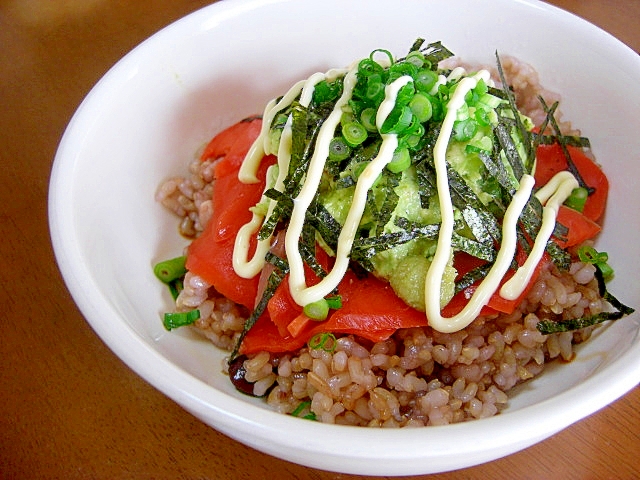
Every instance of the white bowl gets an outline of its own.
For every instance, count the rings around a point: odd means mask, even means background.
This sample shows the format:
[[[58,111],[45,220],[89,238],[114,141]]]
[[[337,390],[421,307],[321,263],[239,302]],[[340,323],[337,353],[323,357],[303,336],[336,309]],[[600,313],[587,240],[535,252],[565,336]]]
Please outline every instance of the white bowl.
[[[390,430],[331,426],[274,413],[261,403],[237,393],[217,367],[224,353],[186,331],[165,332],[158,316],[170,306],[170,298],[153,276],[151,265],[180,251],[185,242],[177,236],[176,221],[154,201],[155,190],[164,178],[183,171],[196,150],[217,131],[251,114],[260,113],[266,101],[286,90],[294,81],[330,67],[343,66],[379,47],[403,54],[418,35],[430,41],[440,40],[467,61],[493,62],[495,51],[516,56],[537,67],[544,85],[563,94],[562,110],[589,138],[611,181],[609,208],[600,244],[609,254],[617,275],[610,288],[624,303],[640,307],[640,288],[635,280],[640,270],[640,242],[625,240],[640,231],[640,191],[634,183],[640,176],[640,164],[632,157],[639,151],[640,59],[636,53],[606,33],[579,18],[535,0],[456,1],[442,0],[227,0],[208,6],[163,29],[129,53],[104,76],[78,108],[58,148],[51,179],[49,213],[53,246],[66,283],[83,314],[104,342],[144,379],[215,429],[259,450],[290,461],[326,470],[373,475],[404,475],[437,472],[470,466],[504,456],[534,444],[605,406],[636,386],[640,377],[640,316],[636,314],[602,328],[571,363],[550,368],[540,377],[519,388],[506,411],[493,418],[449,426]]]

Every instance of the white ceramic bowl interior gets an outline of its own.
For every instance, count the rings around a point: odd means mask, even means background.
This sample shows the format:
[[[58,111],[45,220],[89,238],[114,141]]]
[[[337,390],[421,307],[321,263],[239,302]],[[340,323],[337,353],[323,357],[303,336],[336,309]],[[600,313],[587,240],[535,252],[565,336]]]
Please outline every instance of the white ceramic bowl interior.
[[[600,247],[608,252],[617,275],[610,288],[625,303],[640,307],[640,242],[626,240],[640,231],[640,191],[634,183],[640,176],[640,164],[634,157],[640,149],[639,123],[640,99],[640,60],[637,54],[606,33],[579,18],[535,0],[393,0],[225,0],[202,9],[163,29],[128,54],[102,78],[78,109],[62,138],[52,171],[49,212],[53,246],[66,283],[83,314],[104,342],[141,377],[216,429],[252,447],[287,460],[327,470],[372,475],[410,475],[457,469],[495,459],[534,444],[610,403],[636,385],[640,377],[640,316],[636,314],[601,329],[570,364],[552,366],[540,377],[518,388],[507,410],[494,418],[451,426],[396,430],[380,430],[324,425],[270,412],[260,401],[238,394],[220,370],[223,353],[186,330],[165,332],[159,315],[170,308],[171,299],[152,274],[153,263],[180,253],[185,242],[178,237],[176,220],[153,201],[156,188],[166,177],[182,173],[199,147],[222,128],[260,111],[267,100],[284,92],[294,81],[334,66],[344,66],[380,47],[402,55],[417,37],[439,40],[465,60],[492,63],[495,51],[519,57],[537,68],[544,86],[562,93],[564,118],[572,120],[590,140],[611,181],[611,192]]]

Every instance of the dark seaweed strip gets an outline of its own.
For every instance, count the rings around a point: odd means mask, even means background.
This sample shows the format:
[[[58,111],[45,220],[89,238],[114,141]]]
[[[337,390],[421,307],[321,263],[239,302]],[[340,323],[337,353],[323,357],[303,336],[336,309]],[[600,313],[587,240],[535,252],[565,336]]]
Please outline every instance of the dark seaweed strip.
[[[421,38],[417,38],[412,45],[408,53],[419,51],[425,41],[425,39]]]
[[[277,269],[274,269],[268,278],[266,287],[258,303],[247,320],[245,321],[242,332],[240,334],[229,359],[230,364],[236,357],[238,355],[240,346],[246,335],[256,322],[265,310],[269,300],[272,298],[276,290],[285,277],[285,275]]]
[[[350,187],[355,186],[356,182],[351,175],[349,175],[344,177],[337,180],[335,184],[335,188],[336,190]]]
[[[495,242],[500,243],[502,239],[502,233],[501,226],[496,218],[492,213],[485,209],[477,209],[476,211],[488,232],[494,240]]]
[[[441,125],[434,122],[429,124],[423,137],[425,141],[423,147],[412,155],[412,162],[415,166],[417,175],[417,181],[419,188],[421,207],[427,209],[430,203],[431,197],[437,194],[436,179],[433,163],[433,150],[441,129]]]
[[[443,60],[451,57],[454,55],[452,52],[442,45],[442,43],[438,41],[439,42],[430,43],[424,48],[420,50],[428,61],[431,62],[431,68],[436,71],[439,62]]]
[[[482,205],[480,201],[473,190],[468,186],[464,180],[456,170],[452,168],[447,168],[447,175],[451,193],[452,202],[457,208],[462,209],[467,205],[471,205],[478,208]]]
[[[376,234],[381,234],[385,226],[390,220],[399,200],[399,197],[395,190],[399,183],[399,175],[390,173],[385,175],[385,195],[383,203],[380,208],[378,214],[378,225],[376,230]]]
[[[603,274],[599,266],[596,264],[596,269],[595,276],[597,280],[600,295],[606,301],[615,309],[615,311],[605,312],[576,319],[562,321],[542,320],[535,326],[542,334],[547,334],[571,331],[580,329],[594,325],[610,320],[617,320],[632,313],[636,310],[623,304],[607,290]]]
[[[269,189],[265,192],[265,196],[277,202],[270,217],[265,220],[258,234],[258,239],[264,239],[272,235],[278,223],[288,221],[293,209],[293,198],[297,196],[302,186],[302,180],[306,174],[316,138],[323,119],[314,114],[308,114],[307,110],[298,103],[294,103],[291,108],[293,137],[292,144],[292,151],[288,174],[284,182],[284,192],[280,192],[274,189]]]
[[[520,216],[519,221],[531,239],[536,237],[542,225],[542,206],[539,200],[532,194],[522,211]]]
[[[482,218],[486,227],[495,239],[501,238],[501,228],[496,217],[490,212],[486,208],[471,189],[457,172],[453,168],[448,168],[447,171],[452,201],[453,205],[461,211],[470,206],[475,209]]]
[[[590,194],[594,192],[594,188],[587,185],[586,183],[580,174],[570,155],[565,141],[554,115],[554,109],[549,109],[544,99],[539,95],[539,99],[547,115],[547,119],[551,124],[558,142],[565,156],[567,163],[567,168],[571,174],[575,177],[581,187],[586,188],[589,193]]]
[[[494,261],[497,253],[492,243],[486,244],[468,238],[455,233],[452,234],[451,244],[454,249],[465,252],[480,259],[492,262]]]
[[[284,259],[276,255],[269,250],[265,256],[265,261],[273,265],[277,269],[281,272],[286,275],[289,271],[289,266],[288,262]]]
[[[302,187],[303,179],[306,174],[313,151],[318,132],[324,120],[316,115],[308,114],[307,110],[298,104],[294,104],[291,112],[293,120],[292,125],[294,140],[297,136],[304,135],[297,141],[292,143],[292,150],[288,174],[284,182],[285,186],[284,190],[290,197],[295,198]]]
[[[511,136],[510,130],[505,121],[500,121],[495,127],[494,131],[497,139],[504,154],[513,171],[515,178],[519,180],[525,172],[525,168],[517,148]]]
[[[268,218],[266,218],[258,233],[258,239],[263,240],[270,237],[274,232],[277,225],[286,219],[290,218],[291,212],[293,208],[293,200],[287,195],[275,189],[271,188],[265,191],[264,196],[277,202],[271,214]]]
[[[339,234],[342,228],[340,224],[329,212],[323,205],[318,202],[314,202],[311,209],[307,210],[306,217],[306,221],[314,228],[329,247],[335,251],[337,248]]]
[[[435,239],[439,231],[439,225],[435,224],[431,225],[419,225],[409,221],[404,218],[398,218],[395,223],[404,230],[401,231],[386,233],[376,237],[368,237],[355,239],[351,254],[351,258],[355,261],[368,260],[378,253],[406,243],[417,238],[426,238]]]
[[[548,254],[549,254],[553,262],[559,270],[563,271],[567,271],[571,264],[571,257],[569,253],[552,240],[547,241],[546,250]]]
[[[526,157],[524,163],[528,166],[529,170],[533,164],[535,157],[535,151],[532,147],[529,133],[522,121],[516,103],[515,98],[506,81],[504,73],[498,52],[496,52],[496,60],[499,76],[510,107],[513,113],[515,122],[517,129],[520,134],[524,144]],[[515,176],[519,179],[520,175]]]
[[[503,89],[502,89],[495,87],[488,86],[488,88],[487,92],[490,94],[503,100],[508,100],[508,93]],[[505,89],[507,88],[505,85]]]
[[[487,263],[471,270],[461,277],[456,283],[455,288],[455,292],[457,293],[469,287],[475,283],[485,278],[489,272],[493,264]]]
[[[565,144],[565,145],[580,148],[590,148],[591,146],[589,138],[580,136],[564,135],[557,136],[553,135],[542,135],[533,133],[533,138],[537,145],[550,145],[556,143],[560,137]]]
[[[619,311],[613,312],[602,312],[598,314],[565,321],[558,322],[551,320],[542,320],[535,326],[541,333],[546,335],[549,334],[571,331],[580,329],[601,323],[610,320],[616,320],[621,318],[626,315]]]
[[[546,132],[550,119],[555,113],[559,105],[559,102],[555,101],[549,110],[545,110],[546,115],[542,123],[539,127],[539,132]],[[534,134],[533,139],[533,148],[537,151],[538,146],[541,142],[541,135]],[[544,100],[540,96],[539,99],[543,105],[544,109]],[[551,136],[554,144],[556,140],[556,136]]]
[[[494,237],[485,225],[482,215],[475,209],[468,204],[461,212],[466,224],[470,229],[476,240],[481,243],[493,243]]]
[[[302,235],[298,245],[298,249],[302,259],[319,278],[324,278],[327,273],[323,267],[318,262],[316,256],[316,245],[315,230],[311,224],[305,222],[303,225]]]
[[[375,237],[369,237],[358,239],[354,242],[351,253],[351,258],[355,261],[369,260],[378,253],[406,243],[418,237],[419,233],[416,231],[401,231],[388,233]]]
[[[417,182],[418,184],[421,207],[428,210],[431,200],[431,198],[437,194],[436,180],[436,176],[433,170],[426,168],[428,162],[424,162],[416,166]]]
[[[290,108],[290,113],[292,120],[291,126],[292,134],[291,156],[289,166],[289,174],[296,170],[303,162],[303,157],[307,142],[306,141],[308,128],[307,121],[307,116],[308,110],[297,102],[293,102]]]
[[[412,231],[418,233],[420,237],[435,239],[437,236],[440,229],[440,224],[432,224],[422,225],[415,222],[410,222],[407,218],[403,217],[397,217],[394,222],[395,225],[407,231]]]
[[[366,204],[369,209],[370,214],[371,214],[375,221],[379,221],[380,217],[379,210],[376,201],[375,195],[372,190],[368,190],[366,197]]]
[[[498,183],[502,187],[512,196],[518,188],[518,184],[514,177],[509,173],[503,163],[497,159],[497,161],[491,156],[484,152],[479,152],[478,156],[485,166],[490,175],[497,179]]]

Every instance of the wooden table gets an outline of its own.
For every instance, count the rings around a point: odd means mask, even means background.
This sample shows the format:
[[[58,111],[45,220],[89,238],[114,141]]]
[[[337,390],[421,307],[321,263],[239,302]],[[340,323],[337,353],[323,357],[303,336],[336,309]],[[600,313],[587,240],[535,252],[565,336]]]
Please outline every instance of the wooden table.
[[[65,287],[56,266],[49,241],[46,206],[49,175],[53,156],[62,133],[79,102],[105,71],[136,44],[174,20],[210,2],[203,0],[147,0],[134,2],[109,0],[0,0],[0,155],[2,176],[0,230],[3,286],[0,292],[2,310],[0,394],[0,478],[87,478],[110,479],[133,478],[196,478],[255,479],[264,478],[318,480],[356,478],[302,467],[259,453],[232,440],[201,423],[129,370],[96,336],[80,314]],[[621,479],[640,475],[640,388],[635,389],[619,401],[551,438],[524,451],[490,463],[432,478],[506,478]],[[558,0],[552,2],[591,20],[640,52],[640,2],[636,0]]]

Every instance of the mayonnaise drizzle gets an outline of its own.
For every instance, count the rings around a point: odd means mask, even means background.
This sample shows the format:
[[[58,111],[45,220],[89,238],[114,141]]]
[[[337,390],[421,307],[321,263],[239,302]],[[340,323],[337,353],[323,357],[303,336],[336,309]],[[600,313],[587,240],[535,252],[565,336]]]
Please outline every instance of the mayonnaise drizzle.
[[[570,195],[573,190],[579,187],[579,184],[574,176],[568,171],[558,173],[544,186],[535,193],[536,198],[543,204],[542,225],[537,235],[532,249],[523,265],[516,271],[515,275],[504,284],[500,290],[500,296],[508,300],[514,300],[519,297],[530,280],[537,265],[542,258],[546,245],[554,230],[559,208]]]
[[[309,174],[300,194],[295,200],[294,209],[285,239],[286,252],[290,267],[290,277],[289,282],[292,298],[301,306],[321,299],[335,289],[346,273],[349,263],[349,257],[358,227],[365,209],[367,193],[385,166],[391,161],[398,144],[396,134],[382,135],[382,141],[378,154],[367,166],[358,178],[349,211],[339,236],[334,266],[328,274],[316,285],[308,287],[305,279],[302,259],[299,253],[297,243],[301,232],[304,215],[317,189],[319,178],[307,189]],[[395,104],[398,91],[413,78],[404,75],[385,88],[385,99],[380,106],[376,118],[377,126],[379,130]],[[321,138],[324,132],[320,132],[316,146],[316,153],[322,140],[323,146],[317,161],[322,163],[321,174],[328,155],[328,144],[333,136],[333,131],[327,132],[326,137]],[[345,93],[349,88],[349,96],[357,80],[354,69],[345,79]],[[337,122],[330,127],[334,130],[343,112],[336,107]],[[315,157],[315,151],[311,163],[313,164]],[[353,77],[349,79],[351,73],[354,73]],[[300,211],[296,212],[297,207]]]
[[[285,236],[285,250],[290,269],[289,286],[292,297],[297,304],[303,306],[323,298],[336,288],[348,269],[350,253],[357,230],[366,206],[367,193],[386,165],[392,160],[398,141],[396,134],[381,134],[382,141],[378,154],[368,165],[357,180],[351,205],[339,236],[334,267],[317,285],[307,286],[302,258],[298,246],[306,213],[318,189],[329,152],[329,145],[357,82],[357,63],[348,68],[331,70],[325,74],[317,73],[305,80],[297,83],[278,101],[272,100],[266,107],[260,134],[246,156],[238,175],[240,182],[253,183],[258,181],[256,174],[262,157],[270,152],[269,129],[276,114],[287,107],[298,97],[302,106],[306,107],[310,104],[315,86],[322,80],[344,75],[343,92],[319,131],[307,173],[299,194],[295,199],[290,221]],[[454,224],[454,213],[447,175],[446,154],[458,110],[463,106],[465,95],[481,81],[490,82],[490,72],[483,69],[474,75],[461,79],[447,105],[447,112],[434,148],[434,160],[439,203],[442,217],[436,251],[425,279],[425,297],[426,315],[431,326],[436,330],[447,333],[463,329],[475,319],[497,289],[502,279],[511,265],[517,245],[517,222],[531,195],[535,182],[532,176],[525,174],[505,213],[502,228],[502,242],[495,261],[486,277],[477,288],[465,308],[458,315],[448,318],[441,316],[440,293],[444,270],[452,254],[452,239]],[[541,227],[528,258],[511,279],[502,286],[499,295],[508,300],[519,298],[543,255],[547,243],[553,232],[559,207],[579,184],[570,172],[561,172],[535,194],[544,207]],[[263,267],[272,238],[259,241],[256,252],[251,260],[247,260],[250,240],[273,210],[276,201],[270,200],[266,216],[254,208],[252,220],[241,228],[236,239],[233,256],[233,266],[239,276],[252,279]],[[273,188],[282,191],[291,156],[291,117],[283,129],[277,154],[279,172]],[[385,97],[376,114],[376,125],[379,131],[394,107],[398,91],[413,79],[404,75],[386,87]],[[461,78],[465,72],[457,67],[446,77],[440,76],[434,90],[440,85]]]
[[[272,236],[258,241],[255,252],[251,259],[247,260],[251,239],[259,230],[265,218],[269,218],[275,207],[276,201],[269,200],[266,215],[259,213],[255,208],[252,214],[252,219],[240,228],[235,240],[232,261],[233,267],[237,274],[244,278],[251,278],[260,273],[265,263],[265,257],[271,246]],[[285,123],[281,137],[278,152],[278,174],[273,189],[282,190],[290,162],[292,137],[291,118]],[[267,171],[267,178],[271,178],[271,172]],[[261,203],[267,200],[263,195]],[[268,183],[264,188],[269,188]],[[273,166],[268,169],[272,170]]]

